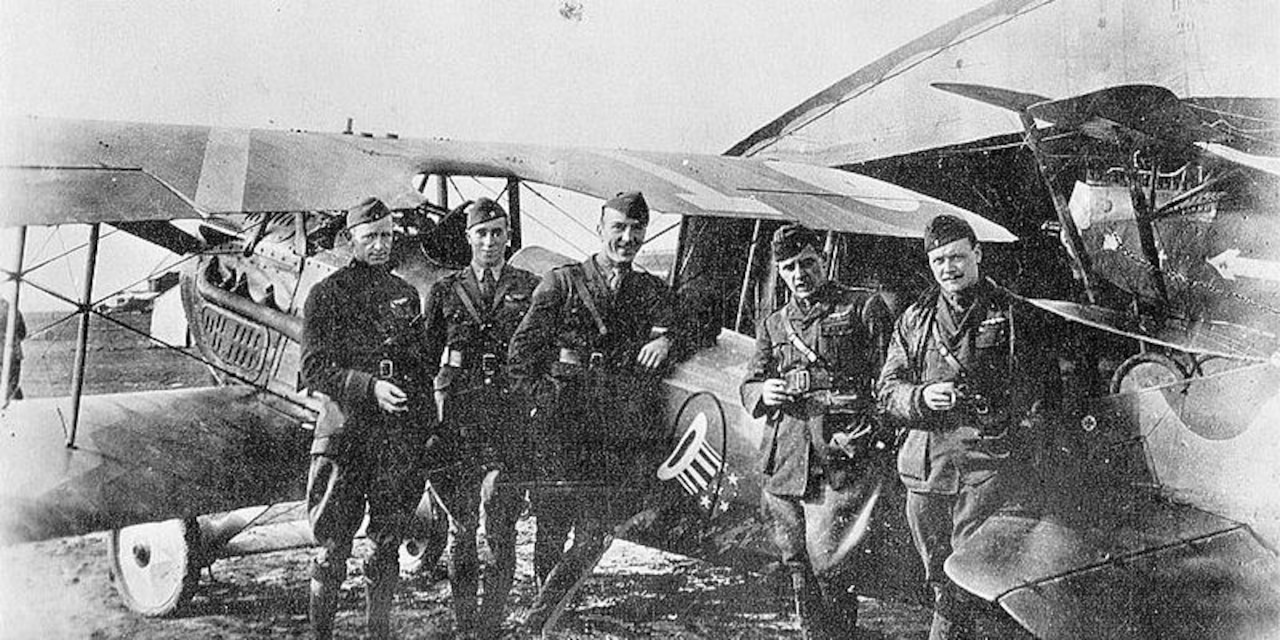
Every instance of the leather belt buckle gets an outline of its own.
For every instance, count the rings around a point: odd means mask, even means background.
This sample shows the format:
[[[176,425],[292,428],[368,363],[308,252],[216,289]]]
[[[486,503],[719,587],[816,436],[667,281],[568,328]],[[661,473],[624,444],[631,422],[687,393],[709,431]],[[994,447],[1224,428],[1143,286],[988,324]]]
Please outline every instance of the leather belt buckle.
[[[462,368],[464,364],[465,356],[464,352],[447,346],[442,359],[443,360],[442,364],[456,368]]]
[[[596,351],[590,354],[589,363],[589,367],[594,368],[598,368],[603,364],[604,360],[604,353]]]
[[[381,359],[378,364],[378,377],[385,379],[390,379],[394,378],[395,372],[394,362],[389,359]]]

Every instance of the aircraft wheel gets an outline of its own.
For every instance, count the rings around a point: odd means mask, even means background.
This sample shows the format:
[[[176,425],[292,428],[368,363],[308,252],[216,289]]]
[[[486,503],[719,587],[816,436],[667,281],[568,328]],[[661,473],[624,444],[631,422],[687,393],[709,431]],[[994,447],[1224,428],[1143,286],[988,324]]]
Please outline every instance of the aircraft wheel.
[[[1117,368],[1110,381],[1110,392],[1114,394],[1137,391],[1185,380],[1190,376],[1189,372],[1183,365],[1170,356],[1156,352],[1142,352],[1129,357]]]
[[[132,610],[148,617],[168,616],[191,598],[198,584],[200,566],[195,553],[199,545],[199,527],[194,519],[174,519],[167,521],[135,525],[112,531],[109,537],[110,570],[113,583],[125,604]]]

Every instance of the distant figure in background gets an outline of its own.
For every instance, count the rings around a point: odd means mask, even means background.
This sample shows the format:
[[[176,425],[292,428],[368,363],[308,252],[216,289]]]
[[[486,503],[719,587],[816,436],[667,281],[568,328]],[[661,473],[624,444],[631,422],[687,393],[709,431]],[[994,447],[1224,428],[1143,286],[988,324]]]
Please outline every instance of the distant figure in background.
[[[743,406],[755,417],[766,417],[767,425],[760,447],[762,470],[767,479],[761,494],[761,506],[772,522],[773,540],[792,580],[796,612],[807,639],[855,638],[858,604],[854,572],[858,555],[852,549],[865,535],[866,511],[874,508],[888,472],[877,464],[884,446],[878,427],[873,386],[883,360],[893,320],[881,297],[872,292],[846,288],[829,280],[818,234],[796,223],[779,228],[772,237],[773,262],[792,296],[788,303],[761,321],[756,332],[756,350],[740,389]]]
[[[10,365],[10,376],[8,380],[8,386],[5,392],[4,405],[10,400],[23,398],[23,393],[20,387],[21,365],[23,357],[22,343],[26,336],[27,332],[24,319],[20,310],[16,310],[16,326],[13,341],[13,350]],[[7,299],[0,297],[0,322],[4,328],[4,342],[0,343],[0,350],[8,341],[7,331],[10,305]]]
[[[306,387],[330,397],[315,429],[308,482],[307,506],[313,537],[321,548],[311,567],[310,618],[316,639],[332,638],[332,625],[355,534],[367,510],[369,519],[366,534],[374,549],[365,564],[368,630],[370,638],[390,638],[390,608],[399,577],[399,546],[423,493],[425,482],[422,461],[436,422],[436,410],[421,354],[424,346],[420,300],[416,289],[390,271],[394,229],[390,211],[380,200],[370,198],[348,211],[345,229],[354,260],[316,285],[310,292],[304,307],[302,370]]]

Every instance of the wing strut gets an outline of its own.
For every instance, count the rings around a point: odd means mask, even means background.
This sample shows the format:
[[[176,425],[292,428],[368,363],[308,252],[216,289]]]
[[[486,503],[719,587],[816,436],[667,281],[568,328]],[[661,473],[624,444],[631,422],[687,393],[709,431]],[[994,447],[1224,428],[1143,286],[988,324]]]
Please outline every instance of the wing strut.
[[[16,342],[17,322],[21,284],[21,274],[24,261],[26,226],[22,225],[17,228],[16,233],[15,246],[10,254],[16,257],[16,263],[7,275],[11,282],[11,289],[10,304],[5,320],[5,329],[0,376],[0,408],[7,407],[11,398],[9,397],[10,381],[14,375],[13,368]]]
[[[84,286],[79,312],[80,316],[76,347],[72,386],[72,395],[71,424],[67,436],[66,446],[74,449],[80,415],[79,411],[83,392],[84,374],[86,362],[88,334],[91,312],[93,284],[100,237],[100,223],[95,222],[89,226],[89,237]]]
[[[761,236],[763,220],[757,219],[755,223],[745,271],[734,325],[734,329],[740,333],[746,333],[743,324],[746,319],[747,305],[751,281],[759,257],[759,246],[761,242]]]
[[[511,245],[513,250],[518,250],[523,246],[521,220],[520,183],[520,179],[512,177],[507,179],[508,216],[509,220]]]
[[[1092,270],[1091,259],[1084,246],[1083,241],[1071,215],[1067,201],[1055,186],[1043,153],[1040,147],[1041,133],[1037,127],[1034,118],[1025,110],[1019,110],[1018,114],[1025,131],[1025,140],[1036,161],[1038,171],[1050,195],[1061,229],[1061,241],[1070,256],[1089,303],[1093,304],[1097,302],[1097,292],[1092,280]]]

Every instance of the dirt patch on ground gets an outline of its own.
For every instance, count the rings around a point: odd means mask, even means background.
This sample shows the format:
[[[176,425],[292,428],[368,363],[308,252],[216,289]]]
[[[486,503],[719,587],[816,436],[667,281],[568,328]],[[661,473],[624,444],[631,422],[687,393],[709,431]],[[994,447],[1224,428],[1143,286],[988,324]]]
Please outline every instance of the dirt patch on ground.
[[[104,533],[0,549],[0,638],[152,638],[307,638],[307,563],[313,551],[302,549],[220,560],[204,573],[196,596],[172,618],[145,618],[127,610],[116,595],[107,570],[107,538]],[[579,592],[570,611],[562,619],[556,636],[567,638],[658,638],[755,639],[799,637],[799,630],[790,616],[785,585],[775,579],[617,541]],[[393,623],[400,637],[408,639],[450,638],[452,622],[448,583],[429,572],[406,578],[397,597]],[[871,638],[919,639],[927,636],[928,611],[918,606],[864,599],[860,626]],[[359,563],[368,551],[362,540],[350,565],[337,620],[338,638],[363,637],[363,592]],[[533,522],[527,518],[521,522],[517,572],[509,623],[531,603],[535,594],[531,566]]]

